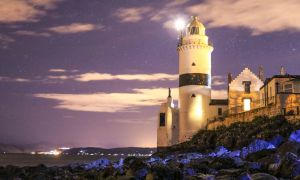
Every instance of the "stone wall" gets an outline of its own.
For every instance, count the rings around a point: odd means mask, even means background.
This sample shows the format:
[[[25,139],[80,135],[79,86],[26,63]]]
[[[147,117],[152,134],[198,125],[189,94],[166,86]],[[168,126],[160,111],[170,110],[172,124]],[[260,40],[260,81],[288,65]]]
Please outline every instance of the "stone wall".
[[[297,112],[300,106],[300,94],[291,94],[287,95],[287,94],[283,95],[279,94],[276,98],[280,101],[279,103],[270,105],[266,107],[263,107],[255,109],[245,112],[230,115],[227,117],[222,121],[217,121],[209,122],[206,129],[210,130],[215,129],[220,126],[228,126],[236,122],[247,122],[252,121],[255,117],[260,116],[264,116],[266,115],[270,117],[278,115],[284,115],[283,109],[281,108],[285,108],[286,117],[288,121],[293,122],[294,122],[300,119],[300,114],[298,113]],[[288,113],[292,110],[294,114],[290,114]]]

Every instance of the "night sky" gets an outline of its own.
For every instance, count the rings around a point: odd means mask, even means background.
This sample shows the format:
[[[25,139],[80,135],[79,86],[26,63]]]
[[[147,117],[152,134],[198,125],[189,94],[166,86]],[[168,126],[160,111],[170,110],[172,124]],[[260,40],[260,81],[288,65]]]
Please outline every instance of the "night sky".
[[[296,0],[239,0],[209,0],[205,1],[191,0],[174,1],[162,0],[22,0],[0,0],[0,143],[28,146],[50,147],[61,146],[80,146],[115,147],[133,146],[154,147],[156,143],[156,118],[160,102],[167,97],[168,87],[172,87],[174,96],[176,97],[178,62],[176,49],[178,33],[174,27],[174,20],[181,18],[188,22],[190,15],[197,15],[207,28],[206,32],[215,47],[212,55],[213,95],[217,98],[226,98],[226,80],[228,72],[232,72],[235,78],[246,66],[256,73],[260,64],[264,67],[266,77],[279,73],[280,66],[284,66],[289,74],[300,74],[300,1]]]

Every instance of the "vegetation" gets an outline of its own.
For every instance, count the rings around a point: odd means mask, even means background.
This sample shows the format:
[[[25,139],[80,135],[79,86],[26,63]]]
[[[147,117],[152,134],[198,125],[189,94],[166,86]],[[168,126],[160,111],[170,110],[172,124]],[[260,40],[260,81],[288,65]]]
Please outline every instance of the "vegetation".
[[[230,150],[240,149],[245,146],[249,144],[255,139],[270,140],[277,135],[280,135],[286,139],[292,132],[300,128],[300,123],[292,124],[287,121],[284,116],[277,116],[270,118],[266,116],[256,117],[252,122],[240,122],[234,123],[228,127],[223,126],[218,128],[215,130],[200,130],[190,141],[182,143],[178,145],[173,146],[167,149],[166,152],[160,152],[156,155],[164,156],[170,153],[179,152],[198,152],[205,153],[213,151],[217,146],[223,146]]]

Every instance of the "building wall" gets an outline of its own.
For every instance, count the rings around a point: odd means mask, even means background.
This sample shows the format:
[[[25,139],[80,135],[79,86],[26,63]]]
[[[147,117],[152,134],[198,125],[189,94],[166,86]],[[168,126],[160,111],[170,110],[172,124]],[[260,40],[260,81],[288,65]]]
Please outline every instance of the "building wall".
[[[251,109],[256,108],[258,108],[260,104],[259,103],[260,95],[259,90],[260,92],[260,87],[263,86],[263,83],[250,69],[246,68],[229,84],[228,98],[229,102],[229,114],[233,114],[240,113],[244,111],[243,107],[244,103],[244,99],[251,99]],[[250,93],[245,92],[245,87],[244,82],[245,82],[247,81],[251,82],[250,89]]]
[[[247,122],[252,121],[255,117],[260,116],[270,116],[268,117],[279,115],[284,115],[283,112],[283,108],[286,108],[286,116],[289,121],[295,121],[296,119],[300,119],[300,94],[278,94],[276,98],[278,103],[276,104],[271,104],[265,107],[261,107],[253,110],[237,114],[233,114],[226,117],[224,121],[218,121],[212,122],[208,124],[207,129],[211,130],[221,126],[228,126],[236,122]],[[293,114],[288,114],[291,110],[295,113]]]

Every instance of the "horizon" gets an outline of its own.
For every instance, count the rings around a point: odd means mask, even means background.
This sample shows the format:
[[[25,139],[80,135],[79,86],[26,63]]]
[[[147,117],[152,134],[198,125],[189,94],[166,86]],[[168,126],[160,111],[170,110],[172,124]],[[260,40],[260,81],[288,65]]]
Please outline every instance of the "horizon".
[[[58,146],[113,148],[140,147],[149,148],[156,147],[157,114],[160,103],[168,97],[168,87],[172,88],[172,92],[176,98],[178,83],[178,56],[176,50],[179,32],[176,31],[175,22],[180,19],[187,23],[191,15],[197,15],[206,28],[209,40],[213,42],[212,63],[213,97],[218,98],[226,98],[227,86],[227,74],[231,72],[234,78],[247,67],[256,74],[260,65],[264,67],[265,77],[270,77],[279,73],[281,65],[285,67],[287,74],[299,74],[300,60],[300,23],[294,20],[300,17],[300,11],[297,10],[295,2],[283,2],[276,0],[271,3],[265,2],[252,2],[241,0],[234,5],[226,1],[219,3],[215,0],[207,1],[186,0],[178,1],[102,1],[92,0],[87,3],[83,0],[79,0],[75,3],[68,0],[50,0],[46,1],[22,0],[0,0],[0,25],[3,30],[0,34],[0,122],[0,144],[19,146],[40,146],[50,149]],[[280,13],[288,9],[290,13]]]

